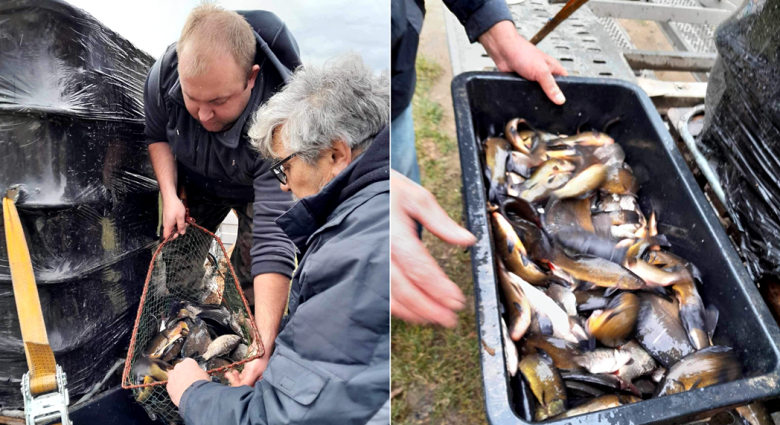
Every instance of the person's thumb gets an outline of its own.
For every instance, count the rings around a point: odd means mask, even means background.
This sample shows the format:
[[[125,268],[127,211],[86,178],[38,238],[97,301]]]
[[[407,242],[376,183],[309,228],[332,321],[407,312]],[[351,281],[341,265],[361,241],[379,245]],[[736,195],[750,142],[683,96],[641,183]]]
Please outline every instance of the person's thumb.
[[[184,214],[180,214],[176,216],[177,225],[177,229],[180,234],[184,234],[185,232],[185,216]]]
[[[407,214],[418,222],[435,236],[448,243],[463,246],[469,246],[475,243],[476,239],[469,231],[461,227],[453,220],[448,215],[442,207],[438,204],[433,196],[422,187],[418,187],[419,191],[410,199],[405,200]]]

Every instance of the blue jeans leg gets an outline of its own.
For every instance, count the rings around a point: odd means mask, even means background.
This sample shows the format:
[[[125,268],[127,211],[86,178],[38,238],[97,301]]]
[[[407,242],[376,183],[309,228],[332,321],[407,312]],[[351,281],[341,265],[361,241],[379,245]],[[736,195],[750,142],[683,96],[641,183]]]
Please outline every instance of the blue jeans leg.
[[[411,103],[398,117],[391,122],[391,168],[404,175],[419,184],[420,182],[420,174],[415,145],[415,137],[414,126]]]

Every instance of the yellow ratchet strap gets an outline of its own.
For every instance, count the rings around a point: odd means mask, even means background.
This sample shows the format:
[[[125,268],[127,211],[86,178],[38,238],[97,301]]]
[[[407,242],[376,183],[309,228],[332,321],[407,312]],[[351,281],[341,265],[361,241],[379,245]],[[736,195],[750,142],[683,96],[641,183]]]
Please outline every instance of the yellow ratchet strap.
[[[49,344],[30,256],[18,213],[13,199],[3,197],[3,212],[6,243],[15,299],[28,367],[30,371],[30,392],[34,395],[41,394],[57,390],[56,373],[56,364],[53,352]]]
[[[69,401],[66,375],[56,363],[53,352],[49,344],[30,256],[24,233],[15,203],[19,195],[19,187],[8,190],[3,198],[3,217],[8,257],[14,295],[29,372],[23,376],[21,388],[25,406],[25,421],[27,425],[39,425],[59,418],[62,425],[71,425],[67,408]]]

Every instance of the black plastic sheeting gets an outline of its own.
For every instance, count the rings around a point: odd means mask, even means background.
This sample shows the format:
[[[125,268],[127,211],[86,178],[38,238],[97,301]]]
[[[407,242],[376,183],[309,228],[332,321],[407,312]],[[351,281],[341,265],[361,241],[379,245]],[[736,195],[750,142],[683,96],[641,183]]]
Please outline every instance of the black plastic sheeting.
[[[780,278],[780,77],[780,0],[748,0],[742,10],[716,30],[716,44],[719,56],[710,78],[706,101],[705,126],[699,142],[701,148],[718,175],[726,195],[726,208],[739,233],[737,242],[742,257],[752,278],[757,281],[765,277]]]
[[[157,187],[143,140],[143,83],[154,60],[86,13],[60,1],[7,0],[0,3],[0,193],[16,183],[25,185],[25,194],[17,203],[32,259],[49,340],[57,360],[67,374],[71,398],[84,393],[101,380],[119,356],[124,356],[152,253],[151,249],[157,240],[158,208]],[[8,265],[4,231],[0,221],[0,408],[21,408],[20,378],[27,370]]]

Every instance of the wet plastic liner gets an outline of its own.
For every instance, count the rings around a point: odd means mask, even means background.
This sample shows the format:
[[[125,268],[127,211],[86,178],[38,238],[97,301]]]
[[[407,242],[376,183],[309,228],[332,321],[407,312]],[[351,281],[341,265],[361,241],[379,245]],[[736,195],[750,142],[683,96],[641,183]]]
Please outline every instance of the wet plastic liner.
[[[701,149],[716,172],[725,193],[726,209],[737,230],[735,239],[748,270],[755,281],[767,277],[780,280],[780,168],[780,59],[780,2],[771,0],[751,0],[730,19],[721,24],[716,32],[715,43],[719,54],[708,85],[706,101],[705,126],[699,140]]]
[[[134,382],[133,366],[143,354],[144,350],[161,329],[161,320],[170,310],[174,302],[187,301],[201,304],[225,306],[233,314],[241,328],[241,336],[249,348],[245,359],[220,368],[209,370],[212,379],[222,383],[227,383],[224,377],[225,372],[236,369],[241,370],[243,364],[263,355],[264,349],[252,315],[221,240],[215,235],[188,218],[188,224],[184,235],[171,234],[156,250],[149,268],[135,323],[122,379],[122,388],[133,390],[133,395],[149,414],[150,418],[161,420],[166,423],[183,423],[177,407],[172,403],[165,386],[167,381],[148,383]]]
[[[57,361],[67,374],[70,399],[77,400],[105,376],[117,357],[124,357],[143,283],[158,235],[158,190],[144,141],[143,94],[144,79],[154,59],[83,11],[64,2],[52,0],[9,0],[0,2],[0,194],[13,185],[21,185],[24,192],[17,205],[28,244],[49,339]],[[11,283],[5,244],[0,242],[0,409],[20,409],[23,405],[19,382],[27,368]],[[0,223],[0,240],[4,240],[3,227]]]
[[[608,127],[608,132],[622,147],[640,185],[640,205],[643,211],[655,210],[659,217],[659,232],[666,235],[677,254],[696,264],[703,274],[703,286],[699,289],[705,305],[714,304],[722,314],[713,343],[733,346],[743,368],[743,378],[731,382],[547,423],[564,424],[606,423],[610,424],[679,423],[695,419],[703,412],[720,410],[780,395],[780,331],[722,227],[647,95],[637,86],[619,80],[566,77],[557,80],[568,100],[563,106],[552,105],[537,84],[508,74],[474,72],[462,74],[453,80],[452,89],[462,170],[465,217],[468,229],[478,238],[471,255],[476,297],[477,320],[485,401],[488,420],[493,424],[525,423],[521,404],[516,403],[505,364],[500,322],[500,303],[486,203],[485,181],[480,158],[480,140],[500,133],[508,120],[517,117],[526,118],[534,127],[555,133],[574,134],[578,127],[599,129],[618,116],[621,121]]]

